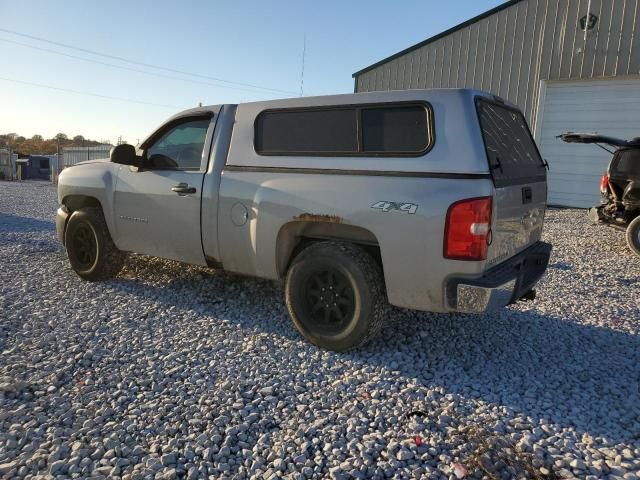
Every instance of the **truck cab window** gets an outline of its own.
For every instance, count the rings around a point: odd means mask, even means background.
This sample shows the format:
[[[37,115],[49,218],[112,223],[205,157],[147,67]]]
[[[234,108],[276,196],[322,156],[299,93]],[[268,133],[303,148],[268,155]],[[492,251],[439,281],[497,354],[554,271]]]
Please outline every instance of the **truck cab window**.
[[[205,140],[210,122],[210,119],[199,119],[185,122],[173,127],[157,139],[146,151],[146,167],[153,169],[199,169],[201,165],[201,159]]]

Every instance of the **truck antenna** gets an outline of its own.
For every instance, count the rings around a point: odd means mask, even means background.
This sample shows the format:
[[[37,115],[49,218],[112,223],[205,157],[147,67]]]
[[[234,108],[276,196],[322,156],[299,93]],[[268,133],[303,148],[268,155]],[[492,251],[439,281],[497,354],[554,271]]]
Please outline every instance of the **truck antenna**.
[[[305,32],[303,39],[302,63],[301,69],[300,88],[300,96],[303,96],[304,71],[305,64],[306,44],[306,34]]]

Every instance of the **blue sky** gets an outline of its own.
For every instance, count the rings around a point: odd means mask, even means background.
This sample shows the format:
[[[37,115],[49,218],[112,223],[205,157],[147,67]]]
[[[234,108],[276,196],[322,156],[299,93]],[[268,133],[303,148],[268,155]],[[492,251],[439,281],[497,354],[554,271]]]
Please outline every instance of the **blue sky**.
[[[353,72],[500,4],[502,0],[310,1],[292,1],[137,0],[133,2],[121,0],[0,0],[0,28],[133,60],[212,77],[291,92],[282,93],[227,84],[235,88],[224,88],[220,82],[137,66],[64,48],[0,31],[0,133],[14,132],[27,136],[39,134],[49,137],[59,132],[114,141],[120,134],[131,143],[143,138],[172,113],[199,104],[234,103],[293,96],[299,93],[303,39],[306,33],[305,96],[353,92]],[[11,43],[7,40],[125,67],[144,70],[213,84],[194,83],[159,77],[70,58]],[[156,104],[151,105],[94,97],[11,82],[7,79]]]

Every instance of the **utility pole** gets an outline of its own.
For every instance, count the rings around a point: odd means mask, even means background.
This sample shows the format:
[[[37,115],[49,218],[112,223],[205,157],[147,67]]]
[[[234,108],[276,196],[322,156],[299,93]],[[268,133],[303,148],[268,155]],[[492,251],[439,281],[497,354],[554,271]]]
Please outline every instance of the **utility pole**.
[[[54,183],[57,184],[58,177],[61,171],[62,171],[63,165],[62,166],[63,159],[61,155],[59,138],[56,138],[56,143],[57,147],[56,154],[56,172],[55,176]]]

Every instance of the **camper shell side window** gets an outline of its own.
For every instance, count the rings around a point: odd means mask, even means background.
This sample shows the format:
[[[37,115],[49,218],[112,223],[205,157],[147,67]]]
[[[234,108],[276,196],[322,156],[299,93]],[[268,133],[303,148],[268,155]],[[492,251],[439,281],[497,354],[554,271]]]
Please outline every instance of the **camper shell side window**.
[[[392,157],[421,156],[427,153],[434,145],[433,114],[431,106],[425,102],[395,102],[391,103],[265,110],[257,116],[254,125],[254,149],[260,155],[289,156],[385,156]]]

